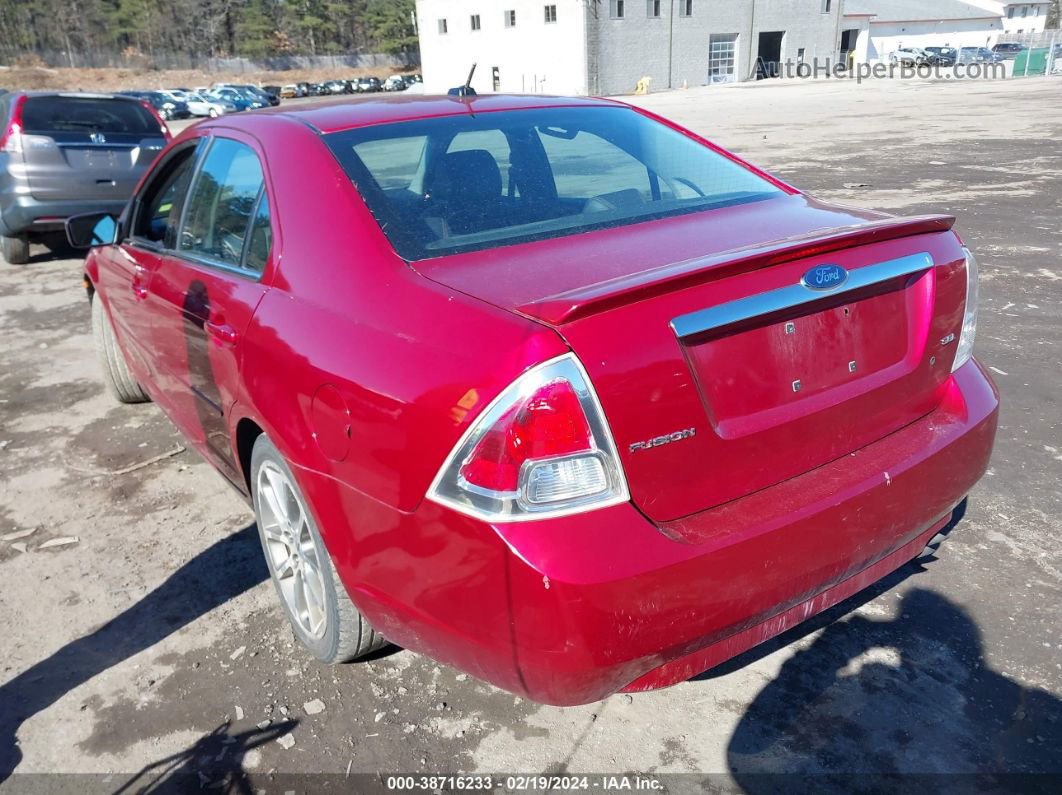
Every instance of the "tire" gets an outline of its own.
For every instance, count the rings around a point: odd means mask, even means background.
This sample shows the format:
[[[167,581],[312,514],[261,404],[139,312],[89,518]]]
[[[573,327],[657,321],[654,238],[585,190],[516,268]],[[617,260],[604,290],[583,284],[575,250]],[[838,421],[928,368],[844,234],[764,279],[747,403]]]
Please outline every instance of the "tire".
[[[112,324],[100,297],[94,297],[91,302],[92,306],[92,325],[94,342],[101,368],[104,382],[108,392],[120,403],[138,403],[147,402],[151,399],[130,373],[123,354],[118,346]]]
[[[251,489],[257,525],[265,559],[281,604],[297,638],[320,661],[331,664],[348,662],[364,656],[386,645],[387,641],[370,626],[354,605],[340,580],[316,526],[316,522],[285,460],[266,435],[262,434],[256,439],[251,456]]]
[[[218,117],[219,113],[216,108],[211,107],[208,111],[208,115],[210,118],[214,118]]]
[[[24,235],[12,237],[3,236],[0,240],[0,249],[5,260],[12,265],[22,265],[28,263],[30,254],[30,247],[28,237]]]

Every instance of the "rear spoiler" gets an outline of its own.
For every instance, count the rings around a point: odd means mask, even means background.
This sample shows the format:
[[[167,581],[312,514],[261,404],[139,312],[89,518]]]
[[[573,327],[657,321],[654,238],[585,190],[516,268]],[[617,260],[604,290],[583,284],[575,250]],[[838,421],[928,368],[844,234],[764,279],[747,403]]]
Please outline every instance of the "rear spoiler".
[[[551,325],[561,325],[611,308],[676,290],[754,270],[851,247],[916,235],[950,230],[957,219],[946,215],[926,215],[900,218],[888,218],[856,225],[819,230],[803,235],[662,266],[534,300],[516,308],[524,315]]]

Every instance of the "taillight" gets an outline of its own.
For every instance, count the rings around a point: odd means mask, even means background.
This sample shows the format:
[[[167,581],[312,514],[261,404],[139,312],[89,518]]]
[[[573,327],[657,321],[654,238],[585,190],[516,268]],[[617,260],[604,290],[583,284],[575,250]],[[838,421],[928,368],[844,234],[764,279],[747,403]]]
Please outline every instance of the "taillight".
[[[23,151],[22,132],[22,111],[27,97],[23,95],[16,100],[13,107],[11,118],[7,127],[0,138],[0,150],[10,154],[18,154]]]
[[[976,333],[979,296],[979,282],[978,265],[975,257],[969,250],[964,248],[965,258],[966,284],[966,299],[963,320],[955,355],[952,371],[956,370],[967,362],[972,356]]]
[[[571,353],[542,364],[526,372],[493,401],[466,432],[440,470],[427,494],[429,498],[466,514],[494,521],[514,521],[555,517],[620,503],[630,499],[612,436],[585,372]]]
[[[141,101],[142,106],[148,110],[158,123],[164,138],[168,143],[172,138],[171,132],[162,117],[152,105],[146,101],[142,100]]]

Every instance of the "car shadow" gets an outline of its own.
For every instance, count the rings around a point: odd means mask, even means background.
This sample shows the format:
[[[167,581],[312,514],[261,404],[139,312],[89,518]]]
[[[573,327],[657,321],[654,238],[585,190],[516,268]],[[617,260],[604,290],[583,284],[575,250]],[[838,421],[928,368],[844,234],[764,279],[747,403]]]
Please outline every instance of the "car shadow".
[[[904,790],[1057,792],[1062,772],[1062,700],[1047,691],[1021,684],[990,668],[977,624],[965,610],[933,590],[916,586],[898,598],[887,619],[858,614],[838,619],[920,570],[917,564],[906,567],[872,589],[828,611],[801,634],[826,627],[809,646],[796,652],[746,709],[727,746],[728,769],[739,787],[749,794],[813,789],[817,792],[886,791]],[[700,675],[703,680],[750,662],[738,657],[727,668]],[[795,640],[788,632],[770,644],[775,648]]]
[[[0,784],[8,778],[23,758],[17,743],[17,733],[23,722],[47,708],[72,690],[106,670],[151,647],[178,630],[267,579],[268,572],[261,554],[256,525],[252,523],[241,530],[222,538],[177,569],[164,582],[133,605],[97,629],[69,643],[0,686]]]

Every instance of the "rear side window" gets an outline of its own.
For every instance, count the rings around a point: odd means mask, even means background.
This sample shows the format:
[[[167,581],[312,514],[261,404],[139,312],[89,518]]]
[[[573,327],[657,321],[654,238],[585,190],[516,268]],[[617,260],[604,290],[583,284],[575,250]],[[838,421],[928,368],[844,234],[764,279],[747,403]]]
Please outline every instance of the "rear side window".
[[[251,231],[247,247],[247,252],[245,263],[247,269],[260,274],[263,270],[268,259],[272,243],[272,237],[268,198],[263,189],[260,195],[258,205],[251,223]]]
[[[74,132],[124,134],[144,136],[162,136],[160,124],[150,112],[138,102],[118,99],[59,96],[28,96],[22,109],[22,126],[25,133],[46,135],[61,132]]]
[[[189,198],[180,240],[181,251],[224,265],[240,267],[251,221],[264,183],[261,165],[255,152],[248,146],[228,138],[216,138],[211,145],[195,178]]]

